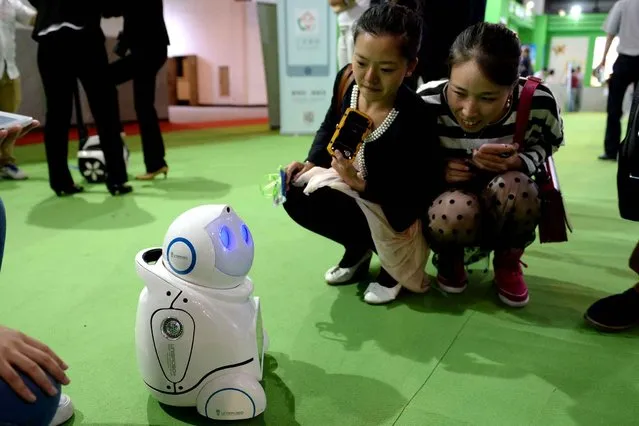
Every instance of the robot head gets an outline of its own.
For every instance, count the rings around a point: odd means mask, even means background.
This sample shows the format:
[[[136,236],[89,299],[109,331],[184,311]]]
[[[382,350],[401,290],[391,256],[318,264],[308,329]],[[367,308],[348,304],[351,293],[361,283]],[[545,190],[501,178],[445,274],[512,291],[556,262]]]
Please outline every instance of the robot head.
[[[163,246],[163,264],[169,271],[181,279],[196,285],[218,289],[226,289],[233,288],[241,284],[251,268],[254,255],[253,239],[249,229],[239,216],[228,205],[203,205],[187,211],[174,220],[166,233]]]

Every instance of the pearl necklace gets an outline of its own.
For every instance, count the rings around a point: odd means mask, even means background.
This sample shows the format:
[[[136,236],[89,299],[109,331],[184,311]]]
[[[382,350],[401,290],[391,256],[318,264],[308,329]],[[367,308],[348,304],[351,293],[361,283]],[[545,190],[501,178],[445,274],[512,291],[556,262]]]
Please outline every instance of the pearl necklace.
[[[362,174],[363,178],[366,178],[367,173],[364,154],[365,148],[367,143],[372,142],[380,138],[388,129],[394,121],[399,113],[395,108],[392,108],[382,123],[364,139],[364,143],[357,155],[355,163],[356,169]],[[352,90],[350,106],[353,109],[357,109],[359,93],[359,89],[357,85],[354,85]]]

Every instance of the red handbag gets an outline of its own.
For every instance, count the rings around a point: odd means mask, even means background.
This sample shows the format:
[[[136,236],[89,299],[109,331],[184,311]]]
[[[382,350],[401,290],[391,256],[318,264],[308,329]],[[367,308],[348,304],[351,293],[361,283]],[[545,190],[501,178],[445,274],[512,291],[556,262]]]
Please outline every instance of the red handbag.
[[[541,216],[539,226],[539,233],[540,243],[567,242],[568,238],[567,229],[572,233],[573,229],[569,221],[561,192],[554,162],[552,156],[548,156],[546,160],[536,173],[534,177],[540,191],[541,205]],[[530,116],[531,104],[534,93],[541,80],[534,77],[528,77],[521,94],[517,111],[516,128],[513,142],[518,144],[521,150],[525,145],[524,136]]]

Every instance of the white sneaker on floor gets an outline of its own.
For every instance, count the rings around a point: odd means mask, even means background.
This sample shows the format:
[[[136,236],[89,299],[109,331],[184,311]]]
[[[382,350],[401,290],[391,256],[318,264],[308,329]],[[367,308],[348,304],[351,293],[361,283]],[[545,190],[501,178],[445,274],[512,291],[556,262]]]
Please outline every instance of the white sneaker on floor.
[[[51,426],[57,426],[61,425],[69,420],[73,417],[74,412],[74,408],[71,400],[69,396],[65,394],[62,394],[60,399],[56,413],[50,425]]]
[[[391,288],[385,287],[376,282],[369,283],[369,285],[364,294],[364,298],[365,302],[371,304],[376,305],[388,303],[396,299],[401,289],[401,285],[398,284]]]
[[[372,251],[368,251],[362,258],[358,263],[351,267],[347,268],[342,268],[338,266],[333,267],[326,272],[325,277],[326,282],[330,285],[336,285],[345,283],[351,281],[365,263],[369,262],[372,257]]]
[[[7,179],[18,180],[24,180],[28,178],[28,175],[14,164],[8,164],[0,168],[0,176]]]

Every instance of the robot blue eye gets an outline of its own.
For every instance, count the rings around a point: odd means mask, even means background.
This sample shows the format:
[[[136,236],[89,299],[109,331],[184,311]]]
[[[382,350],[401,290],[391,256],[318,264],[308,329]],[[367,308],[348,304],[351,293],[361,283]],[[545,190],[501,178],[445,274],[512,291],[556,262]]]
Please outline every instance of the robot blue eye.
[[[251,241],[251,236],[250,232],[248,228],[244,223],[241,227],[241,234],[244,241],[247,245],[250,245]]]
[[[230,249],[232,241],[231,240],[231,233],[228,227],[227,226],[223,226],[220,231],[219,235],[221,244],[222,244],[225,249]]]

